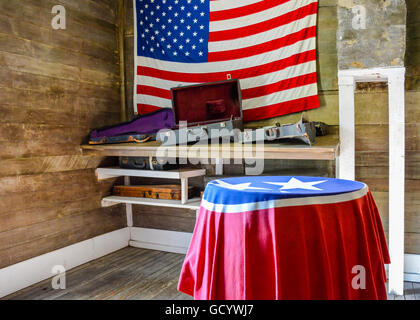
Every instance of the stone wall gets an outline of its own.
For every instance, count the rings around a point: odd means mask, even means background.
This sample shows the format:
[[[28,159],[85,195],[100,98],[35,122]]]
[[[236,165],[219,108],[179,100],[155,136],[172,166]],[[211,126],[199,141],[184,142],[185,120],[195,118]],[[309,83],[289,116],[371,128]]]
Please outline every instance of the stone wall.
[[[404,0],[338,0],[337,12],[338,22],[337,42],[338,60],[338,65],[340,70],[352,68],[367,68],[397,66],[404,66],[404,60],[406,44],[406,5]]]

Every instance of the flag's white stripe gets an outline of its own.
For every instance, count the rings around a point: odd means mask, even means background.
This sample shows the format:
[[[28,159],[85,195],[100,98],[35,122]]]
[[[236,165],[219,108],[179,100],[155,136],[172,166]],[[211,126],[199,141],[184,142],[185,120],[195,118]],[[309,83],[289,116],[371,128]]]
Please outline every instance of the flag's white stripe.
[[[313,96],[317,94],[317,84],[316,83],[308,85],[277,92],[267,95],[255,98],[247,99],[242,99],[242,109],[245,110],[268,106],[275,104],[289,101],[297,99],[302,98]],[[164,108],[168,108],[172,107],[171,100],[144,94],[138,94],[137,96],[136,103],[148,104]]]
[[[293,100],[312,96],[317,95],[318,91],[317,90],[317,83],[307,85],[303,86],[281,91],[255,98],[247,99],[243,99],[244,103],[243,104],[243,110],[251,109],[275,104]]]
[[[300,0],[298,1],[291,1],[263,11],[241,17],[231,19],[227,20],[214,21],[210,21],[209,30],[211,32],[229,30],[248,26],[252,25],[275,18],[279,16],[293,11],[310,4],[319,1],[317,0]]]
[[[172,108],[172,103],[170,99],[168,99],[142,94],[137,94],[137,96],[136,103],[147,104],[155,106],[162,108]]]
[[[316,64],[313,60],[309,62],[304,63],[294,66],[292,66],[282,70],[273,72],[259,76],[254,77],[240,80],[241,89],[247,89],[275,83],[283,80],[316,72]]]
[[[230,9],[234,9],[240,7],[246,6],[252,4],[259,3],[257,2],[262,2],[262,0],[226,0],[224,1],[210,1],[210,11],[221,11]]]
[[[201,202],[201,207],[209,211],[223,213],[239,213],[277,208],[288,207],[311,205],[315,205],[339,203],[359,199],[365,196],[368,192],[368,188],[365,184],[362,189],[352,192],[327,196],[306,197],[300,198],[289,198],[249,203],[237,204],[213,204],[204,199]]]
[[[284,59],[293,55],[315,49],[316,47],[316,41],[314,37],[297,42],[289,46],[283,47],[277,50],[267,52],[254,56],[240,59],[224,61],[201,63],[185,63],[159,60],[151,58],[139,56],[136,56],[136,66],[144,66],[166,71],[189,73],[197,73],[197,74],[239,70],[241,69],[258,66],[268,63]]]
[[[278,39],[286,35],[290,35],[291,34],[316,25],[316,14],[311,15],[290,23],[262,33],[246,37],[231,40],[211,42],[208,43],[208,48],[209,52],[215,52],[226,51],[226,47],[230,50],[245,48]]]
[[[257,87],[270,84],[275,83],[282,80],[307,74],[312,73],[316,71],[316,65],[314,61],[308,62],[293,66],[291,66],[285,69],[254,77],[240,80],[241,89],[245,89]],[[177,87],[181,85],[186,85],[197,84],[194,82],[181,82],[166,80],[161,79],[147,76],[137,76],[137,84],[142,85],[168,90],[171,88]]]

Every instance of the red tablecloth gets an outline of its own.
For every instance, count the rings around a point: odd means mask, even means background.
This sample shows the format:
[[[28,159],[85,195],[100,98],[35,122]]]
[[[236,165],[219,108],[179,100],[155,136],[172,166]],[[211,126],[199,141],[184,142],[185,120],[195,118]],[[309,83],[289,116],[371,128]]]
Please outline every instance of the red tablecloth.
[[[275,201],[268,205],[254,204],[254,209],[225,209],[230,206],[218,206],[203,200],[198,216],[191,243],[181,273],[178,289],[196,299],[386,299],[386,277],[384,265],[390,263],[389,255],[379,214],[372,196],[366,185],[362,190],[337,196],[290,199]],[[365,289],[353,289],[352,282],[355,276],[363,276],[358,268],[357,274],[352,272],[354,266],[362,266],[365,271]]]

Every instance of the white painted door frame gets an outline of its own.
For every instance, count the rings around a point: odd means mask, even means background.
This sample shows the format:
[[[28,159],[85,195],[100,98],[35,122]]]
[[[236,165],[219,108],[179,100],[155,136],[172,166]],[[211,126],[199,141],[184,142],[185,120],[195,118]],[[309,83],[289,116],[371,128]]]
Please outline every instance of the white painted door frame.
[[[339,110],[340,152],[337,171],[339,178],[355,180],[355,131],[354,98],[355,86],[356,82],[387,82],[389,93],[389,215],[389,247],[391,262],[389,269],[389,292],[399,295],[403,295],[404,267],[404,209],[405,157],[405,68],[389,68],[359,69],[342,70],[338,72],[339,96]]]

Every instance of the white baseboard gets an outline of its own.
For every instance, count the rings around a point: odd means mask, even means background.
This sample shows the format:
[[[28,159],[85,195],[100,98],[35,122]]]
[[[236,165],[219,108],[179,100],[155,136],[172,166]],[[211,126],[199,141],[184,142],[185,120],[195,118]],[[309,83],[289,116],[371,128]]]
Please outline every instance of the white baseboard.
[[[129,228],[124,228],[95,237],[39,256],[7,267],[0,270],[0,297],[3,297],[44,280],[54,276],[52,272],[53,266],[59,265],[64,266],[66,271],[83,264],[128,246],[130,235]]]
[[[177,253],[186,254],[192,237],[192,233],[181,232],[155,229],[142,228],[136,227],[131,227],[131,240],[129,243],[130,246],[141,248],[157,250]]]
[[[420,282],[420,255],[418,254],[405,254],[404,259],[404,280],[407,281],[416,282]]]

